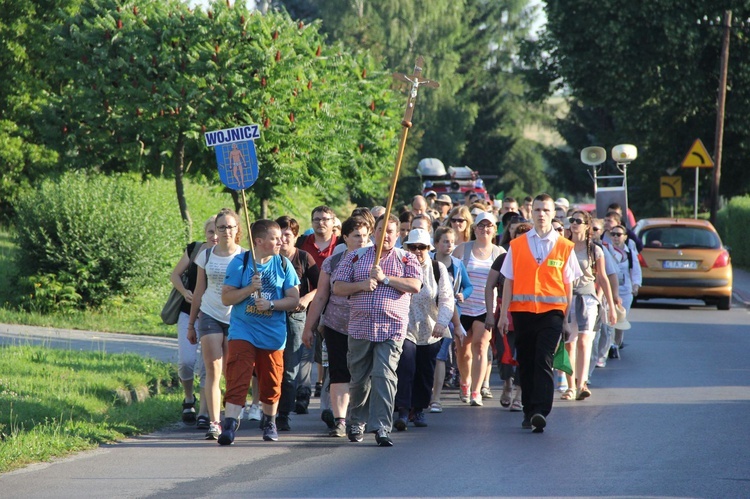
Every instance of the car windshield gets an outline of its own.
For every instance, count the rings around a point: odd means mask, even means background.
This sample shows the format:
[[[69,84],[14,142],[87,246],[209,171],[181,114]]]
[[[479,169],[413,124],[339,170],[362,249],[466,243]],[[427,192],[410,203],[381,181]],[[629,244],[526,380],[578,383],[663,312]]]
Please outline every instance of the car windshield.
[[[670,227],[656,227],[647,229],[639,234],[645,248],[696,248],[717,249],[721,247],[721,242],[717,235],[712,231],[697,227],[677,226]]]

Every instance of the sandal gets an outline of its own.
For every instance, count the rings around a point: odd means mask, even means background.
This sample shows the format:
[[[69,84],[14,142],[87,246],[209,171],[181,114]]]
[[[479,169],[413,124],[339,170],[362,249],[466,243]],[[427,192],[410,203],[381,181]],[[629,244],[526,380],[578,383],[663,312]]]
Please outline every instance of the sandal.
[[[508,387],[504,387],[501,395],[500,402],[501,406],[506,408],[511,406],[511,398],[512,388]]]
[[[576,400],[583,400],[591,396],[591,392],[588,388],[587,384],[584,384],[580,390],[579,390],[577,395]]]
[[[430,405],[430,413],[441,413],[444,411],[440,402],[432,402]]]
[[[514,398],[511,404],[510,408],[510,412],[519,412],[523,410],[523,406],[521,400],[518,398]]]
[[[561,400],[572,400],[576,395],[575,389],[569,388],[561,395]]]

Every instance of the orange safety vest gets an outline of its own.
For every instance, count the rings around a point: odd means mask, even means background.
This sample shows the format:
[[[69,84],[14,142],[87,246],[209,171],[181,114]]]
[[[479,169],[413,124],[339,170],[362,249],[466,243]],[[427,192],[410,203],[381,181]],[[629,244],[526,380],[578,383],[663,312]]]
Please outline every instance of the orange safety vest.
[[[523,312],[542,313],[556,310],[565,311],[568,304],[563,275],[564,268],[574,247],[574,243],[560,236],[545,260],[540,265],[536,260],[530,249],[528,236],[517,238],[511,241],[513,271],[514,275],[512,295],[509,310],[513,312]]]

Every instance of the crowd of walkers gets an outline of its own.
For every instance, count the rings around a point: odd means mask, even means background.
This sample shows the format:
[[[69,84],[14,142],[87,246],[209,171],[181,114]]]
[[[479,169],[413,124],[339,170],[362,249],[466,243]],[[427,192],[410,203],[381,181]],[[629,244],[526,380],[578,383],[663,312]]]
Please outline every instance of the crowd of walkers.
[[[494,398],[489,381],[494,366],[503,382],[498,405],[512,412],[523,412],[522,427],[543,433],[554,398],[580,402],[592,396],[591,378],[595,370],[620,357],[628,324],[627,314],[640,285],[639,242],[623,222],[621,206],[611,205],[603,219],[544,194],[518,202],[511,196],[491,203],[468,191],[463,204],[454,204],[448,195],[416,196],[397,213],[385,215],[385,207],[357,208],[342,223],[328,206],[318,206],[311,212],[311,230],[300,235],[300,222],[288,216],[254,222],[250,228],[253,252],[243,248],[240,218],[231,209],[223,209],[204,224],[205,240],[188,244],[170,279],[184,299],[178,323],[179,354],[178,371],[185,392],[181,419],[221,445],[232,444],[241,421],[258,421],[265,441],[277,441],[280,432],[292,431],[292,413],[307,414],[311,397],[320,397],[321,417],[331,437],[344,437],[359,443],[371,432],[379,446],[393,446],[390,432],[428,426],[428,414],[440,414],[448,390],[469,406],[479,407]],[[573,374],[553,373],[553,356],[559,347],[568,352]],[[194,378],[200,379],[200,399],[195,395]],[[226,388],[222,397],[220,380],[224,375]]]

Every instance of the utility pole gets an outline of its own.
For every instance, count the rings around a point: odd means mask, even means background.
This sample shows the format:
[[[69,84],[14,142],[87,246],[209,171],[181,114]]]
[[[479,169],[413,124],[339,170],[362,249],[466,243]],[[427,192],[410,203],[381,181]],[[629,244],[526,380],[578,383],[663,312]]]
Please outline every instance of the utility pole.
[[[711,223],[715,224],[720,201],[719,191],[721,172],[725,107],[727,83],[729,48],[731,29],[732,11],[727,9],[724,13],[722,22],[723,30],[723,38],[721,56],[720,75],[718,96],[717,103],[717,114],[715,134],[713,180],[711,189],[710,216]]]

